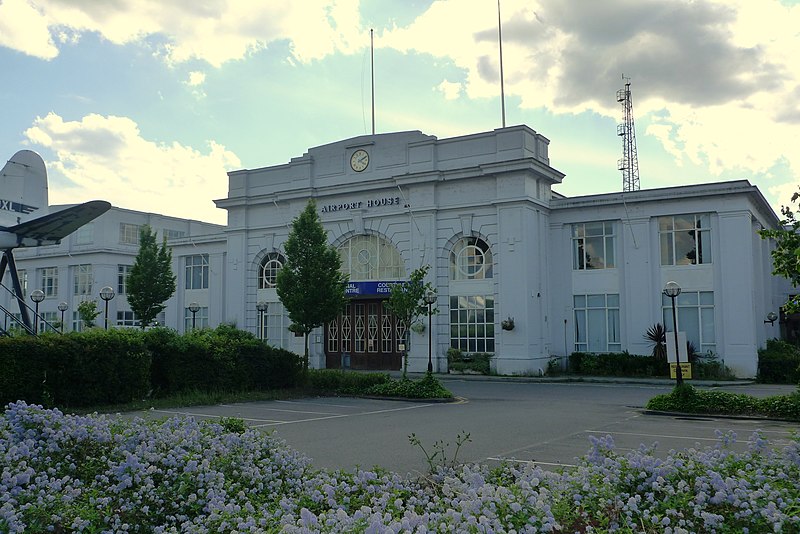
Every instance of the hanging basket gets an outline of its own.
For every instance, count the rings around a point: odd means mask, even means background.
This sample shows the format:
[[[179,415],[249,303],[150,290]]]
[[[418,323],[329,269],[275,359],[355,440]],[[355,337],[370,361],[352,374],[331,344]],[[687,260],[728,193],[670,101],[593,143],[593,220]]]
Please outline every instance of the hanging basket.
[[[510,331],[514,329],[515,325],[514,318],[510,317],[508,317],[508,318],[502,321],[501,322],[501,327],[503,330]]]

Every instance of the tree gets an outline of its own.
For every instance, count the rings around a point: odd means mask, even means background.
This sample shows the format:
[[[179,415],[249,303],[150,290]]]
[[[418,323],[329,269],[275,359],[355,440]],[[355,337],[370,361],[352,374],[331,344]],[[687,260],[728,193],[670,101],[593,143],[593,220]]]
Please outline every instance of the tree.
[[[796,218],[795,214],[789,206],[784,206],[780,209],[785,219],[781,220],[782,229],[765,229],[758,232],[763,239],[774,238],[777,246],[771,253],[773,261],[773,274],[782,276],[788,279],[794,288],[800,285],[800,221]],[[800,296],[795,296],[790,298],[784,306],[786,313],[795,313],[800,311]],[[795,203],[800,197],[800,193],[795,192],[791,199]]]
[[[95,320],[100,313],[97,309],[97,302],[93,300],[83,300],[77,307],[77,312],[85,328],[93,328],[95,325]]]
[[[133,312],[138,318],[143,329],[152,322],[155,318],[165,307],[164,302],[174,294],[176,287],[176,278],[171,269],[172,257],[171,251],[167,248],[165,237],[160,247],[156,243],[156,234],[149,226],[145,225],[140,228],[140,248],[127,280],[127,299]]]
[[[427,292],[436,292],[430,282],[425,283],[424,279],[430,269],[430,265],[426,265],[414,270],[409,276],[409,280],[394,285],[393,284],[387,306],[404,327],[405,337],[405,347],[403,358],[403,377],[406,378],[408,361],[408,334],[409,330],[418,317],[428,313],[428,306],[424,299]],[[432,309],[431,314],[435,313],[436,309]]]
[[[317,213],[316,203],[311,199],[301,214],[292,223],[292,227],[284,248],[286,261],[277,275],[276,286],[278,296],[288,312],[291,321],[290,330],[305,336],[304,373],[308,371],[309,357],[309,334],[315,328],[335,319],[345,306],[345,289],[348,277],[341,272],[341,259],[337,250],[328,244],[327,233],[323,228]]]

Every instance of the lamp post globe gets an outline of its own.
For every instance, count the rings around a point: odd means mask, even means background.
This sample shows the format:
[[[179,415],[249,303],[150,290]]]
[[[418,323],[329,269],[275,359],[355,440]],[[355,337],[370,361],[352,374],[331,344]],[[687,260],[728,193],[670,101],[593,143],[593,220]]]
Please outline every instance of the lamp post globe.
[[[196,313],[199,311],[200,307],[198,303],[196,302],[191,302],[188,306],[189,311],[192,313],[192,330],[195,330],[196,326]]]
[[[34,318],[34,334],[38,334],[39,314],[38,312],[39,308],[39,303],[43,301],[45,297],[45,295],[43,291],[37,289],[32,292],[30,296],[31,300],[35,303]]]
[[[682,370],[680,365],[677,327],[678,329],[675,299],[681,292],[681,287],[676,281],[667,281],[662,293],[671,299],[673,324],[674,343],[676,362],[676,385],[679,386],[683,384]]]
[[[105,302],[105,314],[104,327],[107,331],[108,327],[108,305],[109,301],[115,297],[115,293],[114,289],[109,286],[104,286],[100,291],[100,295],[101,299]]]
[[[265,335],[264,314],[268,311],[268,303],[264,301],[260,301],[256,303],[256,308],[259,313],[259,329],[260,339],[264,341]]]
[[[63,335],[64,329],[64,314],[65,312],[68,308],[68,303],[63,301],[58,304],[57,308],[61,313],[61,332]]]
[[[432,321],[432,305],[436,301],[436,297],[435,292],[429,291],[424,295],[424,300],[428,306],[428,313],[429,323],[428,327],[429,337],[429,344],[428,373],[432,373],[432,329],[431,325]]]

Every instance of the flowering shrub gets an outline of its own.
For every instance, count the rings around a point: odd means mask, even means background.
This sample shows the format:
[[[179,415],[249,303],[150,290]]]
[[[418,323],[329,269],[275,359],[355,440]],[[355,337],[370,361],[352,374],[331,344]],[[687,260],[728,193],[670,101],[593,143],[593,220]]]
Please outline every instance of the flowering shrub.
[[[576,469],[562,473],[547,472],[528,464],[507,464],[494,468],[478,465],[443,468],[424,480],[408,480],[384,471],[330,472],[311,468],[310,461],[275,438],[255,430],[228,433],[220,424],[175,418],[162,422],[126,422],[100,416],[72,416],[20,402],[9,405],[0,421],[0,531],[5,532],[262,532],[603,532],[800,532],[800,442],[796,436],[783,450],[775,451],[756,433],[747,452],[736,454],[727,447],[734,435],[721,435],[718,447],[671,453],[660,459],[647,447],[623,456],[614,452],[612,438],[592,439],[592,449]]]

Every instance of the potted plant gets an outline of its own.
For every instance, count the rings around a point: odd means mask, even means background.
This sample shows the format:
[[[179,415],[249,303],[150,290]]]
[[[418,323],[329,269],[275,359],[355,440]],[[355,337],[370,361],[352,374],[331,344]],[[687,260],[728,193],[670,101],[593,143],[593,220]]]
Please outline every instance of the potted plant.
[[[504,330],[510,331],[514,329],[515,325],[514,320],[514,318],[509,316],[507,319],[501,321],[501,328]]]

